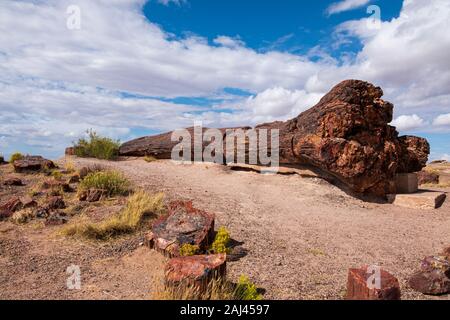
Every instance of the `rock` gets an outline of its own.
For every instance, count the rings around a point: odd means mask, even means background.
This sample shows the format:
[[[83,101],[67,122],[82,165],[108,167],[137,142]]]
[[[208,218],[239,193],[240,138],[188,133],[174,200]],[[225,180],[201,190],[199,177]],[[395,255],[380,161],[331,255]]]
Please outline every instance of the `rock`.
[[[51,169],[56,168],[56,165],[50,160],[48,160],[40,156],[26,156],[22,158],[24,159],[14,161],[13,165],[16,172],[34,172],[39,171],[45,169]]]
[[[4,157],[2,156],[0,156],[0,165],[1,165],[8,163],[4,161]]]
[[[331,180],[336,179],[352,193],[385,197],[396,192],[395,177],[397,173],[410,173],[421,170],[425,166],[429,151],[429,144],[425,139],[409,136],[399,137],[395,128],[388,124],[392,121],[393,105],[381,99],[383,92],[380,88],[366,82],[357,80],[346,80],[336,86],[313,107],[291,120],[284,122],[276,122],[259,125],[255,129],[278,129],[280,133],[280,164],[290,166],[311,166],[317,170],[325,177]],[[156,136],[141,138],[124,143],[120,148],[119,154],[127,156],[137,156],[152,155],[160,159],[171,159],[171,149],[179,142],[171,142],[171,132]],[[224,143],[226,140],[225,129],[222,129]],[[245,147],[248,154],[248,143]],[[272,153],[269,143],[268,150]],[[203,149],[208,144],[203,143]]]
[[[84,191],[80,192],[78,196],[80,201],[95,202],[99,201],[104,198],[107,193],[106,190],[98,189],[91,189]]]
[[[2,221],[2,220],[10,218],[14,213],[11,211],[3,209],[0,209],[0,221]]]
[[[77,174],[73,174],[75,175],[71,175],[67,181],[68,185],[69,184],[79,183],[81,179],[79,175]]]
[[[22,204],[24,209],[37,207],[38,204],[37,203],[32,197],[28,196],[23,196],[25,197],[20,198],[20,200]]]
[[[52,190],[59,189],[63,192],[72,192],[74,191],[71,186],[67,183],[63,181],[53,179],[49,179],[49,180],[44,181],[41,186],[43,190]]]
[[[47,199],[45,206],[48,210],[53,210],[62,209],[66,208],[66,205],[64,201],[63,197],[59,196],[52,196]]]
[[[444,258],[448,261],[450,261],[450,247],[448,247],[444,249],[441,255],[441,256],[446,257]]]
[[[5,203],[0,206],[0,210],[4,210],[8,211],[13,212],[20,210],[23,208],[23,204],[18,197],[13,197]]]
[[[439,174],[434,172],[432,172],[425,170],[423,170],[417,173],[418,179],[418,183],[419,185],[430,184],[439,184]]]
[[[396,190],[397,194],[409,194],[414,193],[418,191],[418,178],[416,173],[402,173],[396,175]]]
[[[437,256],[431,256],[425,258],[422,262],[420,271],[416,272],[409,280],[409,285],[415,290],[424,294],[431,295],[438,295],[450,293],[450,262],[443,257]]]
[[[67,147],[65,150],[65,155],[71,156],[75,155],[75,148],[73,147]]]
[[[225,279],[226,275],[226,254],[217,254],[213,255],[202,255],[182,257],[178,257],[170,259],[165,268],[165,286],[176,290],[184,286],[198,290],[198,293],[205,292],[208,287],[209,282],[214,279]]]
[[[440,208],[443,204],[446,198],[446,194],[445,193],[430,191],[418,191],[417,193],[411,194],[398,194],[388,195],[388,202],[398,206],[403,207],[415,209],[427,210],[431,210]]]
[[[65,213],[63,212],[56,212],[51,214],[50,214],[46,220],[45,223],[46,226],[53,226],[60,225],[64,224],[68,222],[68,218],[67,218]]]
[[[176,201],[170,204],[168,214],[157,219],[152,226],[152,231],[145,236],[145,242],[147,246],[160,252],[167,256],[172,257],[178,256],[181,245],[186,244],[197,245],[202,250],[206,250],[214,239],[214,215],[194,208],[191,202]]]
[[[39,207],[35,212],[35,216],[38,218],[47,218],[50,214],[49,209],[45,207]]]
[[[368,273],[368,267],[363,267],[358,269],[350,269],[348,274],[347,291],[346,299],[351,300],[400,300],[401,296],[399,281],[389,273],[382,269],[380,269],[380,286],[376,288],[376,281],[371,281],[374,273]]]
[[[399,161],[399,166],[397,170],[398,173],[409,173],[421,171],[425,167],[428,160],[428,156],[430,152],[430,146],[427,140],[419,137],[411,136],[404,136],[399,138],[399,141],[401,149]]]
[[[2,183],[6,186],[23,186],[23,183],[21,179],[17,178],[8,178]]]

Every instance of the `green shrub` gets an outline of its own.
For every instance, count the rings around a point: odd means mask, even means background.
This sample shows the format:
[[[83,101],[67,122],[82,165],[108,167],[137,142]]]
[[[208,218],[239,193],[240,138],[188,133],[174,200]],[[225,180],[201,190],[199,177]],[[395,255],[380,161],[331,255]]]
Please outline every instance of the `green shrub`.
[[[79,192],[86,191],[90,189],[96,189],[103,190],[106,196],[110,197],[118,195],[126,195],[130,190],[130,184],[128,180],[119,172],[115,171],[99,171],[90,173],[80,182],[79,188]]]
[[[88,130],[87,133],[89,137],[86,139],[83,138],[78,140],[78,142],[74,143],[74,152],[76,156],[81,157],[88,157],[102,159],[110,160],[116,158],[119,153],[120,141],[98,135],[94,130]]]
[[[79,236],[90,239],[105,240],[120,235],[134,232],[141,224],[145,216],[152,214],[157,216],[164,213],[164,206],[163,202],[164,194],[160,193],[151,196],[143,191],[138,191],[129,198],[126,207],[117,214],[101,222],[97,223],[85,222],[87,221],[71,224],[62,230],[62,234],[69,236]]]
[[[220,253],[228,253],[232,250],[228,247],[231,237],[229,231],[224,227],[220,227],[215,237],[215,239],[211,246],[211,251],[212,251],[217,254]]]
[[[180,248],[179,253],[180,251],[180,256],[193,256],[197,254],[198,253],[200,249],[198,245],[190,245],[192,244],[184,243]]]
[[[237,300],[262,300],[262,296],[258,293],[256,285],[251,282],[247,276],[241,275],[236,286],[235,292],[234,295]]]
[[[24,157],[21,153],[17,152],[15,153],[13,153],[10,158],[9,162],[12,164],[14,163],[14,161],[18,160],[22,160]]]

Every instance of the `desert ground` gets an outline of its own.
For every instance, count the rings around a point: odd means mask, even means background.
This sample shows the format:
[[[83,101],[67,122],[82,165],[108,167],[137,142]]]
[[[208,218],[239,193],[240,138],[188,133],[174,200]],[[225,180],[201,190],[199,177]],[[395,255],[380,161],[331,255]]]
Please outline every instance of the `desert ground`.
[[[149,163],[139,159],[130,159],[112,162],[92,159],[71,158],[78,168],[94,164],[100,164],[121,171],[135,186],[151,193],[164,192],[167,200],[192,200],[195,206],[216,215],[216,226],[226,226],[244,254],[239,260],[227,263],[228,278],[232,280],[244,274],[265,291],[264,299],[343,299],[345,295],[348,269],[373,264],[379,265],[399,279],[402,292],[402,299],[448,299],[450,296],[430,297],[416,292],[408,287],[407,280],[418,268],[423,258],[440,252],[450,244],[450,203],[448,199],[441,208],[434,210],[409,209],[387,204],[365,202],[350,196],[338,188],[319,178],[307,178],[296,175],[268,175],[244,171],[235,171],[225,166],[210,164],[178,165],[166,159]],[[160,286],[165,258],[141,244],[145,230],[136,234],[105,242],[96,242],[70,239],[58,234],[59,226],[45,226],[37,220],[22,225],[3,220],[0,224],[0,299],[151,299]],[[80,214],[95,220],[119,210],[123,204],[123,199],[113,199],[106,203],[80,208]],[[66,268],[73,264],[81,266],[81,290],[68,290],[66,286]],[[3,176],[19,176],[28,186],[43,178],[37,175],[15,174],[7,164],[0,167]],[[19,195],[26,192],[27,186],[11,188],[2,186],[0,190],[1,203],[13,192]],[[444,176],[450,176],[450,166],[440,168]],[[437,188],[448,193],[450,187]],[[62,159],[57,162],[62,166],[66,160]]]

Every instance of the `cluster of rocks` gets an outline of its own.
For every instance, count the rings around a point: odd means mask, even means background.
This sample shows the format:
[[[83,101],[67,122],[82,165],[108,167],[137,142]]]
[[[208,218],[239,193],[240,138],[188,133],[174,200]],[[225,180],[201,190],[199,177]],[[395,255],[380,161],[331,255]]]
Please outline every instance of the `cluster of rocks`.
[[[350,269],[348,275],[346,298],[350,300],[400,300],[401,296],[401,292],[399,282],[393,275],[382,269],[377,267],[378,274],[375,275],[374,268],[364,266],[356,269]],[[408,281],[409,286],[416,291],[426,295],[441,295],[450,293],[450,246],[440,254],[435,256],[429,256],[423,259],[420,266],[420,269],[411,276]],[[377,284],[375,276],[380,276]]]
[[[145,236],[144,243],[149,247],[171,258],[165,268],[165,286],[171,288],[177,288],[185,286],[196,289],[203,293],[212,279],[225,279],[226,273],[226,254],[200,254],[192,256],[180,256],[180,249],[183,244],[187,244],[195,246],[202,252],[206,252],[214,239],[214,215],[193,207],[192,202],[177,201],[171,203],[168,207],[168,214],[157,219],[152,225],[152,230]]]

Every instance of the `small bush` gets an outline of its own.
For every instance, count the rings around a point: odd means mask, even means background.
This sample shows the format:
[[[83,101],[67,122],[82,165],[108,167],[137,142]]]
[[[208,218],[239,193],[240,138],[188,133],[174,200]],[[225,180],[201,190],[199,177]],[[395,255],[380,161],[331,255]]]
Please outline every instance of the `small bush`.
[[[110,160],[116,158],[119,153],[120,141],[98,135],[94,130],[88,130],[87,133],[89,137],[86,139],[83,138],[78,140],[78,142],[74,143],[74,152],[76,156],[81,157],[88,157],[102,159]]]
[[[205,291],[200,291],[198,287],[193,286],[189,286],[183,283],[181,283],[174,287],[170,287],[162,286],[161,288],[157,288],[154,295],[151,299],[162,300],[231,300],[235,300],[234,293],[234,288],[233,284],[223,279],[214,279],[209,282],[207,287]]]
[[[156,158],[152,156],[146,156],[142,159],[145,159],[143,160],[149,163],[157,161],[157,158]]]
[[[262,300],[262,295],[261,295],[257,292],[257,288],[256,285],[251,282],[247,276],[242,275],[239,279],[235,290],[234,295],[238,300]]]
[[[96,171],[98,172],[93,172],[84,177],[79,186],[79,192],[86,191],[90,189],[97,189],[104,190],[105,194],[109,197],[120,195],[125,195],[129,192],[130,188],[130,184],[128,180],[120,173],[116,171]]]
[[[193,245],[186,243],[180,247],[180,256],[192,256],[196,255],[199,251],[200,249],[198,245]]]
[[[215,237],[215,239],[211,246],[211,251],[212,251],[217,254],[220,253],[230,253],[231,249],[228,246],[231,239],[229,231],[224,227],[220,227]]]
[[[12,164],[14,163],[14,161],[18,160],[22,160],[24,157],[21,153],[17,152],[15,153],[13,153],[10,158],[9,162]]]
[[[81,222],[70,225],[63,229],[62,234],[69,236],[78,236],[90,239],[105,240],[117,236],[133,232],[139,228],[144,218],[151,214],[158,216],[164,212],[164,207],[163,202],[164,194],[160,193],[154,195],[150,195],[142,191],[138,191],[129,198],[126,207],[117,214],[99,223]]]
[[[63,174],[59,171],[55,170],[51,172],[51,176],[56,180],[61,180],[63,178]]]

